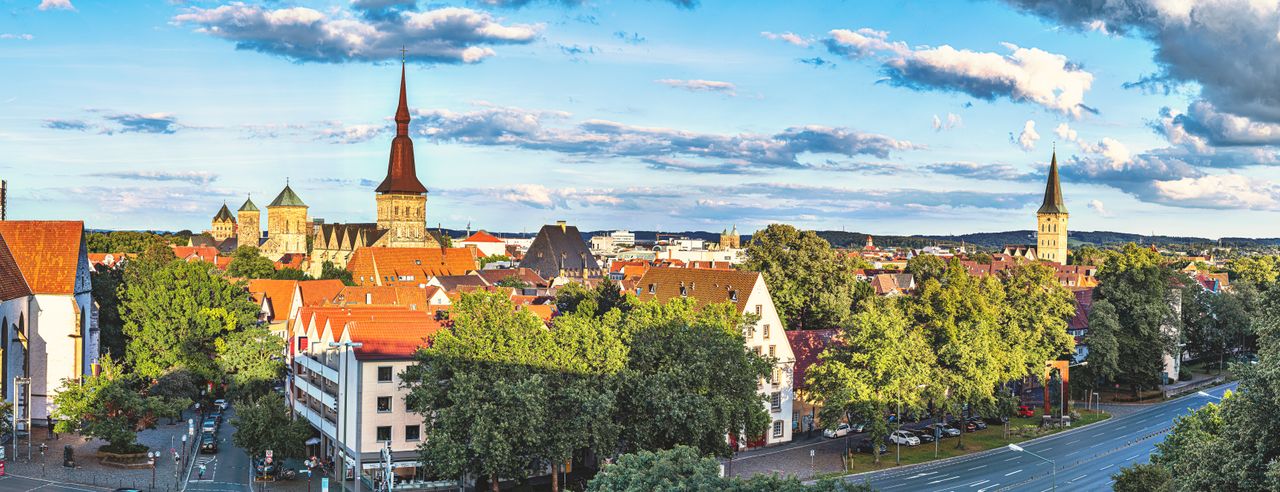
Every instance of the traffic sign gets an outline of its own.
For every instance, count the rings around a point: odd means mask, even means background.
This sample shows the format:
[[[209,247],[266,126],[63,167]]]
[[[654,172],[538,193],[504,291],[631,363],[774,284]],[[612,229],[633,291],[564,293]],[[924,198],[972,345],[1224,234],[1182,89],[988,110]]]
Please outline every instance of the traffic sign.
[[[320,492],[329,492],[329,477],[325,476],[327,477],[322,477],[320,489]],[[0,465],[0,472],[2,472],[3,468],[2,462]]]

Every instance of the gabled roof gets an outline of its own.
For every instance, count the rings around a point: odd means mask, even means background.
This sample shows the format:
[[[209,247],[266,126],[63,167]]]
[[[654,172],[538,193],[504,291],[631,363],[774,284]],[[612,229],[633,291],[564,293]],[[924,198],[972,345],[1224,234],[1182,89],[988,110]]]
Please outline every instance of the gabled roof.
[[[1088,317],[1092,307],[1093,297],[1093,288],[1074,290],[1075,312],[1068,322],[1067,329],[1076,330],[1087,329],[1089,326]]]
[[[428,311],[430,296],[439,291],[439,287],[431,286],[421,288],[416,286],[386,285],[382,286],[371,285],[367,286],[345,286],[330,300],[333,304],[341,306],[404,306],[416,311]]]
[[[443,275],[435,276],[436,280],[446,292],[456,292],[466,287],[487,287],[491,284],[485,278],[479,275],[467,274],[465,275]]]
[[[410,359],[418,349],[427,346],[431,338],[442,329],[441,322],[422,312],[422,316],[398,321],[386,321],[378,319],[352,321],[348,323],[347,329],[352,340],[363,344],[355,350],[356,358],[364,360]]]
[[[413,277],[412,281],[404,281],[414,285],[426,283],[429,277],[443,275],[461,275],[477,268],[476,256],[472,249],[464,248],[402,248],[366,247],[355,250],[346,266],[352,273],[354,282],[362,285],[395,284],[400,282],[399,277]]]
[[[266,298],[271,304],[273,313],[269,322],[284,320],[291,312],[294,295],[299,281],[294,280],[252,279],[247,284],[248,291],[252,294],[259,294]]]
[[[515,268],[513,269],[492,269],[480,270],[475,272],[480,276],[489,284],[496,284],[509,277],[516,277],[516,278],[532,287],[545,287],[550,283],[535,272],[527,268]]]
[[[599,270],[599,265],[589,249],[577,227],[563,224],[544,225],[526,252],[519,266],[533,269],[545,278],[553,278],[559,276],[561,271],[580,273],[584,270]]]
[[[301,301],[303,306],[319,306],[324,304],[330,300],[345,287],[341,280],[334,279],[326,279],[322,280],[305,280],[298,283],[301,295]]]
[[[1058,166],[1056,160],[1056,153],[1055,151],[1052,158],[1043,201],[1041,207],[1038,209],[1037,214],[1067,214],[1067,210],[1064,203],[1061,190],[1058,170]]]
[[[256,206],[251,200],[250,198],[247,198],[243,205],[239,208],[238,212],[257,212],[260,210]]]
[[[839,343],[837,338],[840,330],[836,329],[824,329],[822,330],[788,330],[784,332],[788,339],[795,358],[794,373],[795,389],[804,389],[807,384],[805,378],[807,369],[819,362],[819,357],[824,350],[833,343]]]
[[[5,301],[26,296],[30,296],[32,292],[11,252],[1,236],[0,238],[0,301]]]
[[[485,231],[481,230],[464,239],[462,242],[485,243],[504,243],[504,241],[490,234]]]
[[[278,195],[270,204],[268,207],[289,206],[298,206],[305,207],[306,205],[291,188],[289,185],[286,185],[282,191]]]
[[[685,268],[656,267],[648,270],[637,285],[637,298],[642,301],[654,299],[664,302],[674,298],[687,297],[696,300],[699,306],[718,303],[731,302],[735,304],[739,312],[746,311],[748,299],[760,276],[758,272],[730,270],[689,269]]]
[[[79,264],[84,247],[83,223],[79,221],[0,221],[0,232],[30,289],[34,294],[74,294]]]
[[[230,212],[225,202],[213,219],[214,222],[223,222],[227,221],[234,222],[235,220],[233,216]]]
[[[208,262],[214,262],[219,255],[220,251],[218,248],[211,246],[172,246],[172,250],[175,256],[180,259],[189,261],[195,259]]]

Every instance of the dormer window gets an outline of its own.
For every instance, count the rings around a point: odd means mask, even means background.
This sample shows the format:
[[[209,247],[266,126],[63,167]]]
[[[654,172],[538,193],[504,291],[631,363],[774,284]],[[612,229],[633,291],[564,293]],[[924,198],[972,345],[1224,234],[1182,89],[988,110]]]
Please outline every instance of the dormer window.
[[[685,286],[681,285],[679,289],[680,296],[683,297],[687,297],[687,290]]]
[[[652,283],[648,285],[648,293],[650,294],[654,294],[655,292],[655,284],[652,284]]]
[[[729,300],[732,301],[736,302],[738,299],[737,291],[735,290],[730,290],[729,293]]]

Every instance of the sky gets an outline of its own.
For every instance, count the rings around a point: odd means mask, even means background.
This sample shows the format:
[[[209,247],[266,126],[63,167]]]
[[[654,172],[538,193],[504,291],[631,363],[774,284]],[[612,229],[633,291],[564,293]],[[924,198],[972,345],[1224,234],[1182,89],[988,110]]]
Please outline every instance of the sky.
[[[0,0],[0,176],[9,181],[9,218],[84,220],[91,229],[204,230],[224,201],[234,210],[249,196],[262,208],[288,183],[318,216],[329,222],[373,222],[373,189],[385,174],[404,52],[419,179],[429,188],[428,225],[519,232],[562,219],[586,229],[753,231],[770,223],[881,234],[941,234],[1032,229],[1051,155],[1056,150],[1072,229],[1203,236],[1280,236],[1270,225],[1280,204],[1277,146],[1280,132],[1280,1],[1184,0],[763,1],[665,0],[242,0]]]

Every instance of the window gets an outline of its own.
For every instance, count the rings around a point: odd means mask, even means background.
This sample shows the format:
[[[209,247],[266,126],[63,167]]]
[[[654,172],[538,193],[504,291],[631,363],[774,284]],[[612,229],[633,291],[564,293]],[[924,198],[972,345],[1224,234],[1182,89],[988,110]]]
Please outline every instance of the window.
[[[761,355],[762,353],[762,347],[760,346],[754,346],[753,349],[756,355]]]
[[[391,426],[380,426],[376,428],[376,440],[379,442],[389,442],[391,439]]]
[[[378,382],[391,382],[393,377],[392,367],[388,366],[379,366],[377,369],[377,378]]]
[[[767,340],[768,339],[770,338],[770,332],[771,332],[769,324],[764,324],[763,327],[763,338]]]
[[[776,357],[776,345],[770,345],[768,351],[769,356],[772,357]]]
[[[781,404],[782,396],[781,392],[772,392],[771,395],[771,412],[777,412],[781,411]]]
[[[781,420],[777,420],[773,422],[773,437],[778,438],[783,437],[784,433],[784,422]]]
[[[648,285],[648,293],[650,294],[654,294],[655,292],[655,284],[652,284],[652,283]]]
[[[405,427],[405,441],[416,441],[420,440],[421,427],[418,425],[410,425]]]
[[[679,293],[681,297],[687,297],[687,291],[686,287],[682,283],[679,288]]]
[[[762,305],[758,304],[756,305],[755,306],[755,313],[758,317],[762,315]]]
[[[780,384],[781,380],[781,369],[775,368],[772,373],[771,382],[775,386]]]
[[[391,412],[391,402],[392,398],[388,396],[383,397],[378,397],[376,402],[377,408],[378,413],[387,413]]]
[[[738,299],[737,291],[735,290],[730,290],[729,293],[729,297],[730,301],[735,301],[735,303]]]

